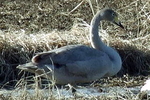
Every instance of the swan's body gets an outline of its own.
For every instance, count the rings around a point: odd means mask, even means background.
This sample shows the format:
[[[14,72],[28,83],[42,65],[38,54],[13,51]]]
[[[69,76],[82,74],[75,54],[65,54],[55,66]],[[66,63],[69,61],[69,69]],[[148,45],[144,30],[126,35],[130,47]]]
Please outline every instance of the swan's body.
[[[52,79],[54,78],[57,84],[65,84],[69,83],[73,84],[78,83],[83,83],[93,81],[101,78],[102,77],[108,76],[112,76],[118,73],[121,68],[122,64],[121,58],[120,57],[118,53],[112,48],[107,46],[103,43],[99,37],[98,32],[98,27],[101,20],[106,20],[111,21],[116,24],[122,27],[123,27],[117,19],[117,15],[113,10],[109,9],[102,9],[104,10],[98,12],[94,17],[91,22],[90,34],[91,42],[93,48],[87,47],[89,46],[79,45],[71,45],[60,48],[50,51],[42,53],[40,53],[36,55],[32,58],[32,62],[23,65],[19,65],[18,68],[35,73],[39,74],[43,74],[45,72],[49,72],[45,77]]]

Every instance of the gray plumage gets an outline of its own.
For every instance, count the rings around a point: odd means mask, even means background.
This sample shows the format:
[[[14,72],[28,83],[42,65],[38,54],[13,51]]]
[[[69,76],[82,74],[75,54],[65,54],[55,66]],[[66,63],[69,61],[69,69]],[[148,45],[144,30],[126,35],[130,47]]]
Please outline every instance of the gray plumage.
[[[62,47],[51,51],[40,53],[36,55],[32,58],[32,62],[26,64],[20,65],[17,68],[28,71],[33,73],[42,74],[47,78],[52,79],[50,80],[54,79],[57,84],[66,84],[71,83],[69,84],[83,83],[92,81],[102,78],[100,77],[112,76],[118,73],[121,68],[122,64],[121,58],[120,57],[118,53],[112,48],[104,44],[99,37],[98,32],[98,27],[101,20],[106,20],[110,21],[123,28],[123,27],[119,21],[118,22],[118,17],[117,13],[110,9],[104,9],[100,11],[93,17],[93,18],[91,22],[90,32],[90,36],[91,42],[93,48],[87,47],[89,46],[79,45],[71,45]]]

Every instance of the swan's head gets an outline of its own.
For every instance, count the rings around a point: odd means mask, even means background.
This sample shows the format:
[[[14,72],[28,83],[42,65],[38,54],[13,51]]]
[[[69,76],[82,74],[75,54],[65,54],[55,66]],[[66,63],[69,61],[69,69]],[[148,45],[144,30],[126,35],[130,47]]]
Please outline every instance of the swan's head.
[[[107,9],[109,8],[105,9],[104,9],[100,11],[101,13],[101,15],[104,21],[105,20],[110,21],[119,26],[122,28],[124,28],[120,21],[118,19],[118,14],[114,11],[111,9]]]

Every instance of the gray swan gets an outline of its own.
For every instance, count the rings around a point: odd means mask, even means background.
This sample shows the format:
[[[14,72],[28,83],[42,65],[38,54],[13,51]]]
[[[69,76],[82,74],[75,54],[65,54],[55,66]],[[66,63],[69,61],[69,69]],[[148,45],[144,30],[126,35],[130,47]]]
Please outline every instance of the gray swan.
[[[119,54],[112,48],[108,46],[103,43],[99,36],[99,32],[98,28],[101,20],[106,20],[111,22],[121,27],[122,29],[123,27],[118,19],[118,14],[114,11],[111,9],[106,8],[99,11],[97,13],[93,18],[91,22],[90,29],[90,34],[91,44],[93,48],[83,45],[70,45],[66,46],[53,50],[47,52],[43,52],[38,54],[33,57],[31,62],[21,65],[17,66],[17,68],[34,73],[55,81],[56,84],[70,84],[85,83],[93,81],[99,79],[103,77],[112,76],[116,74],[120,71],[122,64],[121,58]]]

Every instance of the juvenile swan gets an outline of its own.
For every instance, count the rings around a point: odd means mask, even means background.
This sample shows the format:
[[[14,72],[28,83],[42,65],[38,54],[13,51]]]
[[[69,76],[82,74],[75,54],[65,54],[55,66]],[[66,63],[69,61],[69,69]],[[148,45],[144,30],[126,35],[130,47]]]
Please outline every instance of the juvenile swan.
[[[26,64],[20,65],[17,68],[31,72],[39,75],[43,74],[43,76],[52,80],[53,79],[55,80],[56,84],[66,84],[71,83],[69,84],[83,83],[92,81],[102,78],[100,77],[112,76],[118,73],[121,68],[122,64],[121,58],[120,57],[118,53],[114,49],[110,47],[105,45],[99,37],[98,32],[99,32],[98,28],[101,20],[105,20],[110,21],[115,24],[123,28],[121,24],[118,20],[118,14],[112,10],[110,9],[104,9],[100,11],[93,17],[93,18],[91,22],[90,31],[90,35],[91,43],[93,48],[83,45],[71,45],[62,47],[51,51],[40,53],[36,55],[32,58],[32,62]]]

